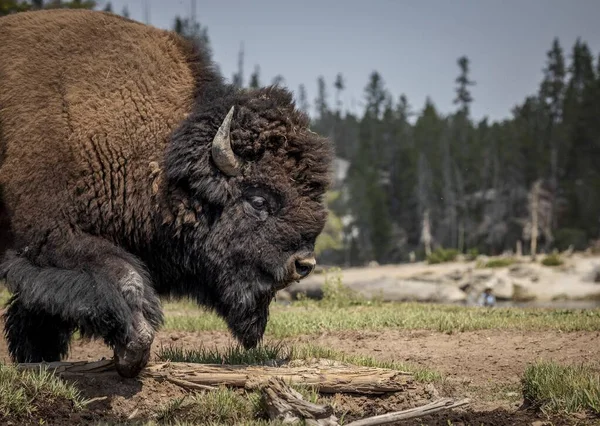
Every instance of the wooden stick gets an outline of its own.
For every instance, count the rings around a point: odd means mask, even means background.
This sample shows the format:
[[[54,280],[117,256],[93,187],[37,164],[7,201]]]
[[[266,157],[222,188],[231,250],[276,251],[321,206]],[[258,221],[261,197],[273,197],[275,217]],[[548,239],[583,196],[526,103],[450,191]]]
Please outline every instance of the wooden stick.
[[[445,398],[425,405],[423,406],[397,412],[389,413],[359,420],[347,424],[344,426],[374,426],[386,424],[402,420],[421,417],[440,411],[454,408],[468,404],[470,400],[466,398],[458,401],[453,400],[449,398]]]
[[[316,404],[303,400],[302,395],[290,387],[280,378],[271,378],[263,388],[263,401],[270,419],[282,421],[283,423],[288,424],[304,421],[308,425],[331,426],[339,426],[338,419],[333,415],[333,407]]]

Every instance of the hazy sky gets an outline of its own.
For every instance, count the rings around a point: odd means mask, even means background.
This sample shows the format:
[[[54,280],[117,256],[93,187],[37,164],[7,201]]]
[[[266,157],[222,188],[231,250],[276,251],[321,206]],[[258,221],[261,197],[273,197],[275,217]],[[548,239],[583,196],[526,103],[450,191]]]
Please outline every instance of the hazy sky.
[[[323,74],[329,86],[330,104],[334,102],[332,84],[337,73],[343,72],[347,87],[343,99],[346,109],[362,111],[363,92],[370,73],[375,69],[380,72],[387,87],[396,99],[404,92],[413,108],[421,110],[427,95],[444,114],[454,110],[454,80],[458,74],[457,58],[464,54],[471,59],[471,77],[478,84],[471,89],[474,99],[472,110],[474,118],[479,119],[486,115],[495,120],[507,117],[512,107],[537,90],[541,78],[546,54],[554,37],[558,36],[567,54],[578,36],[588,43],[596,58],[600,52],[600,0],[300,0],[197,0],[197,20],[208,29],[214,56],[228,80],[237,69],[237,57],[241,41],[245,47],[245,82],[257,64],[261,66],[261,83],[268,83],[277,74],[283,75],[287,86],[296,92],[300,83],[305,83],[311,105],[316,95],[317,77]],[[119,13],[124,5],[128,6],[131,18],[144,22],[143,3],[148,1],[150,23],[160,28],[171,28],[175,15],[189,15],[191,0],[112,0],[113,10]]]

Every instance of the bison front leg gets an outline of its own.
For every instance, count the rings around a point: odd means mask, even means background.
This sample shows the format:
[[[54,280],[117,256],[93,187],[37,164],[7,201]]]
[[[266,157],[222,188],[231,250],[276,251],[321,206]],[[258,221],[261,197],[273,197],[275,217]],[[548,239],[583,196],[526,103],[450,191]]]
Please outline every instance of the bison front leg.
[[[163,316],[159,301],[143,265],[133,256],[103,239],[85,235],[80,235],[67,241],[51,237],[39,251],[29,250],[22,254],[11,253],[0,268],[0,275],[5,277],[8,289],[14,293],[13,301],[6,313],[5,333],[8,341],[10,356],[17,362],[36,360],[55,361],[66,354],[68,343],[63,336],[75,327],[80,329],[82,335],[102,338],[106,344],[113,348],[118,372],[124,377],[134,377],[147,364],[155,332],[162,323]],[[35,325],[42,322],[43,318],[51,319],[58,331],[54,350],[44,352],[45,341],[50,336],[36,330]]]
[[[5,317],[5,333],[7,340],[9,353],[16,362],[53,362],[67,356],[71,336],[75,328],[74,324],[62,320],[60,316],[29,309],[20,300],[16,295],[11,298]]]

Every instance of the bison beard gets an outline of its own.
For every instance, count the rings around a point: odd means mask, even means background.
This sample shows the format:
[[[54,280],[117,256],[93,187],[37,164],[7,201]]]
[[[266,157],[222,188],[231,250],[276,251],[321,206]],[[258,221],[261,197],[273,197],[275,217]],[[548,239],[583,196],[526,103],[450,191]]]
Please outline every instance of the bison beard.
[[[11,357],[18,362],[57,361],[67,355],[72,333],[77,329],[85,336],[103,339],[114,351],[118,372],[125,377],[135,376],[147,363],[154,334],[164,321],[159,296],[189,297],[219,313],[245,349],[254,347],[262,340],[269,314],[269,305],[277,290],[308,275],[314,267],[314,244],[328,217],[322,198],[331,180],[332,144],[309,130],[309,117],[296,109],[290,92],[274,87],[242,91],[224,83],[206,56],[175,34],[101,12],[57,10],[9,15],[0,19],[0,157],[0,273],[12,295],[5,316],[5,332]],[[56,44],[59,39],[68,49]]]

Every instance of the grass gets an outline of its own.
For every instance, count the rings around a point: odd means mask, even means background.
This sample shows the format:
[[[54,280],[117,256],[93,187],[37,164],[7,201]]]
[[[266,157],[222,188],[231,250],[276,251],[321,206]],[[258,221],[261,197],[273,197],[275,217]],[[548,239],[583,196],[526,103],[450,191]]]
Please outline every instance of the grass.
[[[526,331],[534,330],[577,331],[600,331],[600,309],[580,310],[575,309],[509,308],[496,308],[492,309],[439,304],[384,302],[377,299],[368,300],[342,284],[340,276],[337,270],[327,272],[323,293],[323,299],[318,301],[303,298],[287,306],[273,305],[266,331],[266,337],[282,338],[333,331],[352,330],[411,329],[431,330],[448,333],[489,329],[508,329]],[[223,331],[227,329],[225,322],[215,314],[201,308],[190,302],[165,302],[166,329],[186,331]]]
[[[542,259],[541,263],[542,265],[551,267],[556,266],[560,266],[564,264],[564,262],[558,253],[551,253]]]
[[[340,306],[319,301],[301,301],[287,307],[273,306],[266,332],[266,337],[283,338],[306,334],[314,334],[333,331],[350,330],[413,329],[429,330],[450,333],[488,329],[504,329],[527,331],[539,330],[572,331],[600,331],[600,309],[579,310],[575,309],[515,308],[487,308],[415,303],[377,303]],[[226,330],[226,323],[214,314],[198,308],[176,315],[169,315],[168,312],[178,310],[177,305],[167,305],[167,315],[165,327],[172,330],[197,331]]]
[[[37,371],[20,371],[9,365],[0,364],[0,418],[6,418],[21,419],[33,416],[43,418],[45,412],[50,412],[59,407],[66,407],[77,410],[84,408],[85,402],[74,386],[65,382],[50,372],[44,369]]]
[[[439,248],[430,253],[426,259],[428,264],[437,264],[441,263],[452,262],[456,259],[459,254],[459,251],[455,249],[449,249]]]
[[[207,349],[203,347],[192,350],[187,350],[176,346],[162,347],[157,354],[159,360],[165,361],[207,364],[244,365],[263,365],[289,358],[289,352],[283,344],[271,344],[267,345],[262,345],[250,350],[245,350],[238,346],[234,346],[223,349]]]
[[[552,362],[541,361],[527,367],[522,380],[524,399],[547,414],[569,414],[581,412],[585,412],[595,415],[600,415],[600,370],[598,366],[584,365],[562,365]]]
[[[237,346],[230,347],[223,350],[202,348],[191,350],[187,350],[177,347],[162,347],[156,356],[163,361],[211,364],[242,365],[262,365],[280,363],[295,360],[326,359],[343,362],[359,366],[383,368],[409,372],[413,373],[415,380],[423,383],[436,382],[443,380],[441,374],[435,371],[420,367],[416,367],[409,364],[392,361],[383,361],[367,356],[350,355],[336,350],[315,345],[303,345],[287,346],[281,343],[265,344],[249,351]]]

